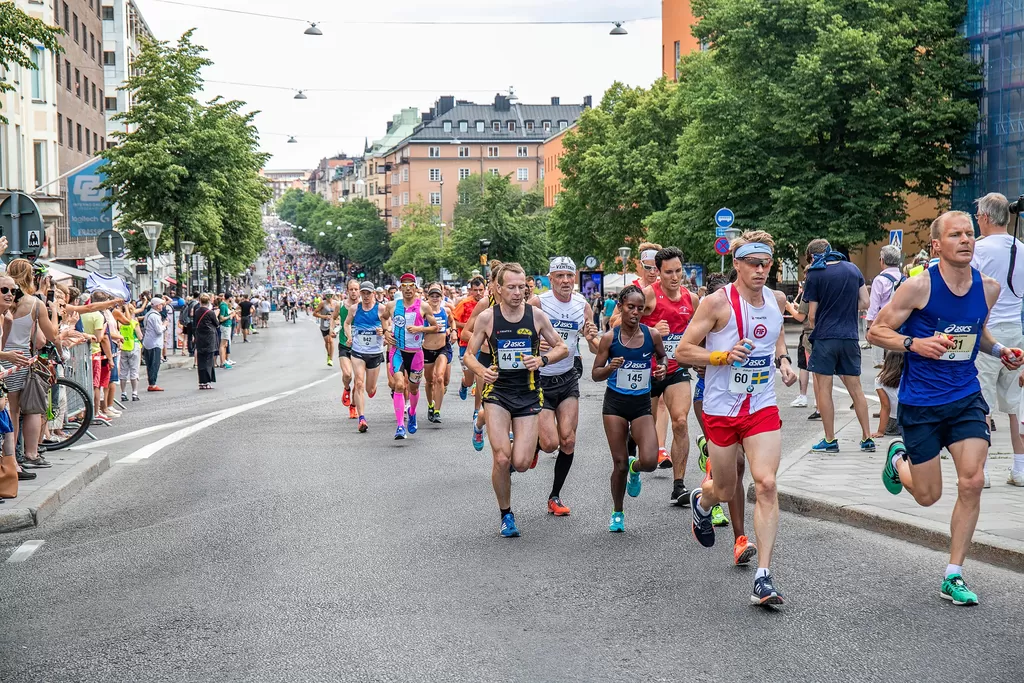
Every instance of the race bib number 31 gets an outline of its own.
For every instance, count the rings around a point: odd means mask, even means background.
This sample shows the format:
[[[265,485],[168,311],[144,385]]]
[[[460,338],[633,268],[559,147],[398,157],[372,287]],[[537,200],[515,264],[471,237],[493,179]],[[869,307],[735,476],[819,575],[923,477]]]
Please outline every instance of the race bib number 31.
[[[497,350],[498,366],[500,370],[520,370],[525,369],[523,361],[523,355],[530,352],[530,339],[502,339],[497,341]]]
[[[936,333],[949,339],[953,342],[953,346],[942,355],[941,359],[951,361],[967,361],[971,360],[978,339],[979,323],[955,323],[939,320],[937,325],[938,329]]]
[[[757,395],[766,390],[771,380],[771,356],[749,357],[746,364],[740,367],[729,367],[730,376],[729,389],[730,393],[741,395]]]
[[[650,361],[637,361],[625,360],[623,364],[616,372],[616,379],[615,384],[617,388],[630,391],[638,391],[647,390],[650,384],[651,370]]]

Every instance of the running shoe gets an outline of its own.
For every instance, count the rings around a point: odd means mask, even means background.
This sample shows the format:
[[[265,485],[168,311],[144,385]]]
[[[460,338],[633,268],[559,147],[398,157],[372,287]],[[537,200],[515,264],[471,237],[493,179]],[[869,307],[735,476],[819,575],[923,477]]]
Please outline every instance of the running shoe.
[[[477,428],[474,423],[473,431],[472,442],[474,449],[478,452],[483,450],[484,442],[484,437],[483,430]]]
[[[1020,487],[1024,487],[1024,472],[1017,472],[1011,469],[1008,476],[1007,481],[1008,485]]]
[[[709,458],[706,438],[702,435],[696,439],[696,443],[699,452],[698,461],[698,467],[701,472],[706,474],[710,474],[708,463]]]
[[[905,453],[905,446],[901,440],[897,439],[891,442],[888,448],[882,475],[882,480],[885,487],[891,494],[896,495],[900,493],[903,489],[897,469],[892,465],[892,458],[898,453]]]
[[[343,392],[342,401],[343,405],[347,407],[351,405],[351,393],[350,388],[346,386]]]
[[[441,424],[442,422],[441,415],[440,411],[435,410],[434,414],[434,418],[433,422],[436,424]]]
[[[406,440],[406,430],[404,426],[400,425],[396,429],[394,440]]]
[[[620,533],[624,532],[624,513],[620,511],[612,513],[608,531],[615,533]]]
[[[478,420],[479,410],[474,410],[472,420],[474,423]]]
[[[359,417],[358,432],[365,433],[368,429],[368,425],[365,417]]]
[[[127,402],[129,399],[127,393],[123,392],[122,392],[120,397],[122,402]]]
[[[734,560],[736,566],[746,566],[756,556],[757,552],[756,545],[750,542],[746,536],[739,536],[734,543]]]
[[[638,497],[641,491],[641,482],[639,473],[633,471],[632,464],[638,460],[636,457],[629,458],[627,485],[626,483],[626,493],[632,497]]]
[[[507,538],[512,537],[519,537],[520,533],[517,527],[513,513],[510,512],[503,515],[500,529],[500,533],[502,536]]]
[[[349,419],[357,419],[359,416],[356,408],[354,405],[350,405],[352,406],[349,406]]]
[[[863,452],[875,452],[876,446],[874,440],[870,438],[860,441],[860,450]]]
[[[892,417],[888,418],[887,426],[885,432],[885,436],[898,436],[900,433],[898,424],[896,419]]]
[[[672,468],[673,464],[671,458],[667,449],[663,448],[659,448],[658,455],[658,469],[665,469]]]
[[[690,496],[690,492],[686,487],[683,480],[676,480],[674,483],[672,492],[670,498],[670,504],[677,506],[684,507],[689,504]]]
[[[556,496],[549,499],[547,504],[548,512],[556,516],[566,516],[570,515],[570,508],[564,504],[558,496]]]
[[[461,400],[465,401],[468,397],[468,387],[461,385],[459,391],[459,396]]]
[[[133,392],[131,400],[134,402],[140,401],[141,400],[138,394]]]
[[[408,414],[407,425],[409,434],[415,434],[418,428],[417,423],[417,418],[415,413],[409,410]]]
[[[701,495],[700,489],[694,489],[690,494],[690,503],[692,510],[692,532],[695,539],[704,547],[712,547],[715,542],[715,533],[714,528],[711,522],[711,517],[710,513],[700,513],[697,503],[699,502]]]
[[[721,506],[722,505],[716,505],[712,507],[711,513],[712,523],[714,527],[726,527],[730,524]]]
[[[809,415],[807,419],[812,421],[815,420],[820,420],[822,419],[820,414],[819,411],[815,410],[811,415]]]
[[[766,575],[755,579],[752,593],[750,598],[751,604],[763,606],[783,604],[783,597],[781,592],[773,586],[770,575]]]
[[[327,360],[327,364],[329,367],[333,367],[333,359],[329,358]]]
[[[969,590],[960,574],[955,574],[950,576],[946,577],[941,587],[940,596],[958,606],[971,606],[979,604],[978,596],[973,592]]]
[[[808,400],[806,395],[798,395],[790,404],[791,407],[808,407]]]
[[[428,412],[427,416],[428,422],[434,423],[434,409],[432,403],[428,403],[427,408],[428,406]]]
[[[822,440],[811,448],[811,451],[816,452],[838,453],[840,449],[839,448],[838,440],[836,439],[829,441],[823,438]]]
[[[533,459],[530,465],[529,469],[533,469],[537,466],[539,459],[539,449],[535,450],[535,454]]]

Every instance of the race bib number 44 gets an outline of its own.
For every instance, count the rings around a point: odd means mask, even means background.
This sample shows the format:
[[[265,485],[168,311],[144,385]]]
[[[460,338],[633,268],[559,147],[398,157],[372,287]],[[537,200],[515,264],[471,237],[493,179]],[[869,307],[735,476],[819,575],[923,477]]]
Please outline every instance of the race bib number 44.
[[[939,320],[937,325],[938,329],[935,333],[950,339],[954,345],[944,353],[941,359],[951,361],[970,361],[977,343],[980,326],[979,323],[955,323]]]
[[[617,388],[632,391],[638,391],[647,390],[650,384],[651,368],[649,361],[641,361],[625,360],[623,364],[616,372],[616,380],[615,384]]]
[[[730,376],[729,389],[730,393],[742,395],[757,395],[766,390],[771,380],[771,356],[764,356],[760,357],[750,357],[742,367],[729,367]]]
[[[523,356],[530,353],[530,339],[521,338],[519,339],[502,339],[497,341],[497,350],[498,366],[500,370],[520,370],[525,369],[523,361]]]
[[[674,357],[675,351],[681,339],[682,334],[667,334],[663,336],[663,343],[667,358],[672,360]]]

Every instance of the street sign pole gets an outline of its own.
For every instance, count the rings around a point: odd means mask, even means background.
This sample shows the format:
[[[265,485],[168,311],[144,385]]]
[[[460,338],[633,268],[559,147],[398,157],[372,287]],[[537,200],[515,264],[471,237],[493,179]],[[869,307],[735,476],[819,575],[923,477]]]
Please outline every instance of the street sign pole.
[[[109,275],[112,277],[114,276],[114,270],[113,266],[114,262],[113,255],[113,234],[107,234],[108,260]]]
[[[20,193],[15,192],[10,195],[10,199],[12,203],[12,227],[10,243],[10,252],[12,260],[21,257],[20,220]]]

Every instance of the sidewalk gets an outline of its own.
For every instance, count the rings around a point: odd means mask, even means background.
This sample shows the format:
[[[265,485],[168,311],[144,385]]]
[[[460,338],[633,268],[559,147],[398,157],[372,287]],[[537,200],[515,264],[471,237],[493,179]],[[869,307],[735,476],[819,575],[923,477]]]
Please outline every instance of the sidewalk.
[[[812,443],[805,443],[782,458],[777,481],[781,509],[852,525],[942,550],[948,550],[950,516],[956,500],[956,476],[953,462],[946,453],[941,463],[943,472],[943,496],[934,506],[921,508],[905,490],[897,496],[890,495],[882,485],[881,476],[886,451],[891,438],[878,439],[876,453],[860,453],[858,445],[862,434],[852,410],[837,410],[836,420],[841,450],[839,454],[809,453]],[[983,491],[980,516],[969,557],[1024,572],[1024,489],[1007,485],[1006,478],[1012,459],[1006,415],[1000,415],[992,441],[988,468],[992,487]],[[869,409],[874,413],[878,404],[869,401]],[[837,407],[843,403],[837,396]]]

